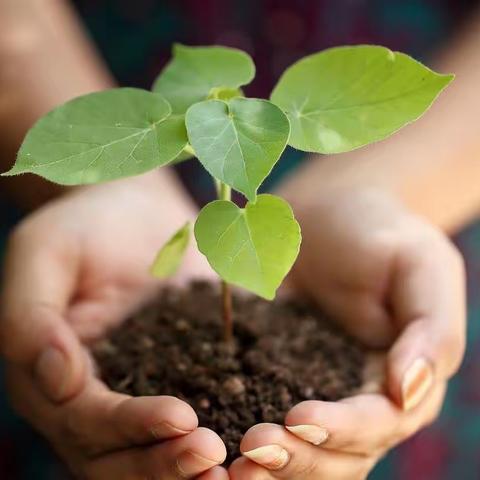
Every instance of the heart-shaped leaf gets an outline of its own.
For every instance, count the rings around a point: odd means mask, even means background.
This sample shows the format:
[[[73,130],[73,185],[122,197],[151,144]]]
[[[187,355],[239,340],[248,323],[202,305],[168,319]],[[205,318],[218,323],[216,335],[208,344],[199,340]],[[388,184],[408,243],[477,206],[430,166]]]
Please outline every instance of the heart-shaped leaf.
[[[240,50],[223,47],[192,47],[176,44],[173,48],[173,58],[155,81],[153,90],[163,95],[171,104],[173,112],[179,114],[184,113],[192,104],[206,99],[214,89],[223,88],[228,91],[250,83],[255,74],[255,66],[250,56]]]
[[[186,115],[186,124],[189,140],[199,160],[210,174],[243,194],[251,201],[255,200],[257,189],[270,172],[280,157],[287,143],[290,130],[288,119],[281,109],[266,100],[239,98],[234,98],[227,103],[219,100],[210,100],[198,103],[189,108]]]
[[[190,233],[190,223],[187,223],[177,231],[159,251],[150,270],[153,275],[158,278],[165,278],[175,274],[179,267],[189,243]]]
[[[437,74],[405,54],[394,52],[380,46],[353,46],[334,48],[306,57],[293,65],[283,74],[271,96],[271,100],[286,112],[290,120],[292,129],[289,144],[300,150],[323,153],[337,153],[351,150],[384,138],[418,118],[427,110],[438,95],[450,82],[454,76]]]
[[[140,174],[159,166],[166,164],[179,155],[188,142],[183,117],[171,115],[171,109],[167,101],[160,95],[139,89],[122,88],[99,92],[76,98],[57,108],[40,119],[28,133],[20,149],[15,166],[6,175],[11,175],[28,172],[35,173],[57,183],[68,185],[95,183]]]
[[[273,299],[277,289],[297,258],[301,241],[300,227],[294,218],[293,213],[287,202],[276,196],[261,194],[255,203],[248,203],[243,210],[231,202],[221,200],[212,202],[202,209],[195,225],[195,235],[199,249],[207,258],[213,269],[227,282],[241,286],[267,299]]]

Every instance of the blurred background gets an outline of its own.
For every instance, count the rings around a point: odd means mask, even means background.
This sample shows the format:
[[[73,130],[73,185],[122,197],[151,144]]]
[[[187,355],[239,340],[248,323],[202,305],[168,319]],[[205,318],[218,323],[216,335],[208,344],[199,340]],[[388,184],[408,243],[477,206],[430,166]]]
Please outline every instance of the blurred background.
[[[64,82],[81,83],[81,72],[75,77],[75,69],[88,63],[86,50],[97,48],[101,60],[91,68],[102,70],[100,83],[78,87],[93,90],[114,81],[121,85],[148,88],[171,55],[173,42],[195,45],[219,44],[244,49],[255,59],[258,75],[245,92],[250,96],[267,97],[280,74],[288,65],[306,54],[336,45],[369,43],[382,45],[411,54],[430,65],[475,14],[479,2],[468,0],[175,0],[116,0],[0,0],[0,150],[2,171],[13,162],[15,153],[25,132],[36,118],[52,107],[54,93],[65,90],[64,99],[69,95]],[[451,383],[445,407],[439,420],[390,454],[376,469],[370,478],[377,480],[415,479],[424,480],[480,479],[480,297],[471,293],[478,290],[480,279],[480,224],[472,223],[454,238],[467,260],[469,292],[469,342],[467,355],[460,372]],[[67,476],[42,440],[8,408],[5,392],[0,385],[0,480],[65,480]],[[23,182],[1,179],[0,184],[0,253],[10,229],[32,207],[52,194],[45,185],[31,181],[27,190]],[[20,56],[25,64],[24,89],[51,91],[50,100],[29,105],[25,115],[12,121],[12,106],[24,105],[11,86],[13,60]],[[209,180],[195,162],[187,162],[177,167],[180,176],[200,204],[212,196]],[[62,49],[62,38],[73,29],[79,37],[86,31],[92,42],[79,51],[78,65],[69,65],[55,49]],[[288,150],[264,188],[268,189],[303,160],[302,153]],[[32,44],[36,42],[37,28],[52,36],[44,42],[47,46],[40,55],[31,56]],[[102,60],[107,65],[111,75],[101,65]],[[63,77],[62,71],[69,71],[70,77]]]

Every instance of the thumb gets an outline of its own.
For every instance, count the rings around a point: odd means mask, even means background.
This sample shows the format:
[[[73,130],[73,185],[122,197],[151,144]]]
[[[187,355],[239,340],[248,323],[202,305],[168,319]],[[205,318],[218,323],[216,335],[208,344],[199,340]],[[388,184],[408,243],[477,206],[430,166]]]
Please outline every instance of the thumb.
[[[412,409],[420,403],[428,392],[434,381],[445,381],[457,370],[461,362],[465,347],[465,322],[466,318],[465,305],[465,284],[463,262],[460,255],[448,241],[442,238],[437,244],[430,244],[424,249],[419,248],[400,256],[392,285],[392,302],[394,317],[399,324],[401,333],[388,355],[388,382],[390,392],[395,400],[406,410]]]
[[[64,315],[75,287],[77,265],[75,251],[61,239],[43,236],[39,238],[30,230],[21,228],[12,236],[7,250],[1,299],[0,320],[0,345],[3,355],[10,361],[26,368],[37,382],[40,389],[52,401],[61,402],[75,395],[83,386],[88,365],[86,356],[76,336],[65,320]]]

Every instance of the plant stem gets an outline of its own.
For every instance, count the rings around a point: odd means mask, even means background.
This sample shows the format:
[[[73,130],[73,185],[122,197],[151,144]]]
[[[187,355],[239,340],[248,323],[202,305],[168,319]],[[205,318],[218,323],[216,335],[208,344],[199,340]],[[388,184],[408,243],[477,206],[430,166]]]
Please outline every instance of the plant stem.
[[[232,299],[232,295],[230,285],[226,281],[222,280],[221,286],[222,294],[222,313],[224,324],[224,341],[229,344],[231,344],[233,340],[233,322]],[[223,182],[217,182],[218,188],[218,196],[220,200],[231,200],[231,188]]]
[[[222,182],[219,182],[219,199],[222,200],[231,200],[231,187]]]
[[[233,321],[232,302],[232,298],[230,286],[226,281],[222,281],[221,288],[222,286],[222,313],[224,325],[224,340],[227,344],[231,344],[233,341]]]

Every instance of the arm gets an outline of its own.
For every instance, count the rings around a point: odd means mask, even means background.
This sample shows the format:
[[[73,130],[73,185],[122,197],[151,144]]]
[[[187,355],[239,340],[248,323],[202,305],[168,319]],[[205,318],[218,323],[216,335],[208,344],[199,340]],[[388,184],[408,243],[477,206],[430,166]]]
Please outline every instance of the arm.
[[[174,198],[175,183],[163,177],[139,176],[133,178],[79,189],[50,202],[27,217],[15,230],[10,239],[5,259],[4,280],[0,303],[0,350],[3,355],[10,399],[15,409],[49,440],[61,457],[78,477],[93,480],[139,478],[182,478],[177,466],[193,476],[223,461],[226,450],[219,437],[209,430],[196,428],[198,421],[194,411],[181,400],[166,396],[130,397],[110,391],[96,376],[87,346],[102,336],[150,298],[161,284],[149,274],[148,269],[158,249],[178,226],[193,217],[194,208]],[[210,268],[192,245],[175,280],[188,282],[189,278],[209,274]],[[220,478],[209,472],[202,479]]]
[[[477,112],[480,102],[475,91],[480,79],[480,67],[476,60],[480,30],[472,27],[444,53],[440,69],[455,72],[458,79],[425,118],[385,142],[349,154],[309,162],[282,187],[302,227],[302,250],[291,276],[292,283],[315,299],[351,334],[370,347],[387,349],[384,389],[376,393],[362,394],[336,402],[308,401],[295,406],[286,416],[286,429],[270,424],[258,425],[248,431],[240,444],[244,458],[231,465],[231,476],[236,479],[274,478],[294,480],[327,479],[365,479],[374,465],[388,450],[434,420],[442,405],[447,381],[460,365],[465,345],[465,305],[464,274],[461,257],[442,232],[408,210],[402,203],[443,229],[455,230],[475,214],[480,203],[480,165],[476,156],[480,146]]]
[[[44,1],[30,0],[19,2],[15,0],[1,0],[0,5],[0,61],[2,68],[0,79],[0,122],[3,126],[0,136],[0,170],[5,171],[13,164],[16,152],[26,132],[38,118],[59,104],[79,95],[111,87],[114,81],[99,58],[69,5],[61,0],[48,0]],[[61,187],[53,185],[31,175],[7,180],[1,180],[2,186],[1,190],[24,206],[30,206],[40,203],[62,191]]]
[[[459,37],[449,45],[439,59],[438,66],[439,71],[456,73],[456,79],[424,118],[385,141],[357,151],[310,162],[285,186],[285,193],[294,206],[305,202],[319,194],[319,185],[327,197],[332,190],[371,187],[379,188],[391,192],[411,209],[441,228],[450,231],[458,229],[476,214],[480,207],[480,190],[478,186],[480,178],[480,129],[478,125],[478,112],[480,108],[480,98],[477,92],[480,81],[480,65],[478,61],[478,45],[480,41],[480,25],[478,16]]]
[[[225,470],[210,468],[224,461],[225,448],[219,437],[209,430],[197,428],[198,420],[193,410],[181,400],[166,396],[132,398],[110,391],[96,378],[86,343],[93,340],[143,302],[159,287],[147,271],[158,247],[165,242],[174,226],[194,216],[195,206],[167,168],[134,178],[77,189],[39,209],[20,224],[10,238],[6,256],[0,315],[0,349],[3,354],[10,398],[17,411],[48,439],[61,457],[76,475],[88,479],[165,478],[225,478]],[[113,86],[113,81],[95,54],[68,5],[60,0],[0,0],[0,121],[4,127],[0,133],[0,169],[5,170],[13,163],[14,155],[25,132],[40,115],[72,97]],[[30,175],[17,179],[2,180],[1,190],[15,195],[25,204],[33,205],[62,190]],[[205,263],[191,249],[178,278],[186,279],[206,272]]]
[[[69,3],[63,0],[0,0],[0,64],[2,68],[0,76],[0,123],[2,127],[0,134],[0,171],[6,171],[14,163],[15,155],[26,132],[38,118],[56,106],[74,97],[114,86],[114,80],[96,52]],[[0,190],[24,206],[31,207],[39,204],[63,191],[63,187],[50,183],[31,174],[7,179],[0,179]],[[143,176],[148,181],[158,182],[160,191],[165,183],[172,183],[173,175],[166,169]],[[172,193],[182,205],[190,202],[180,185],[173,181]]]

